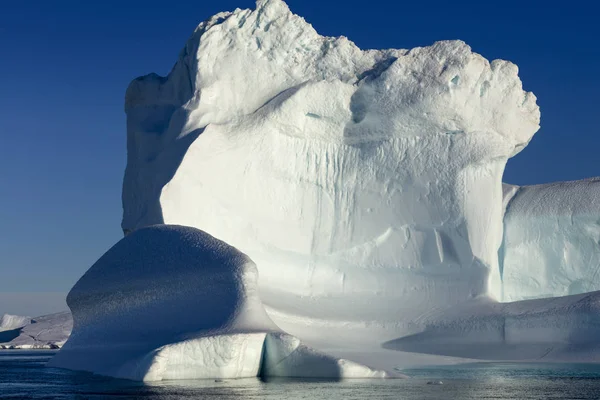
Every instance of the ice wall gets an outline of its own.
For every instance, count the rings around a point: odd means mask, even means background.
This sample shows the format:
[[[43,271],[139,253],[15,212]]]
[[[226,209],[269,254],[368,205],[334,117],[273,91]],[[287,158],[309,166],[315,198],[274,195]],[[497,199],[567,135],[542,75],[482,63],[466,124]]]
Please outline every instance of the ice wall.
[[[519,187],[506,187],[507,208],[504,220],[504,239],[500,255],[500,264],[503,286],[503,300],[508,301],[537,298],[562,296],[600,290],[600,177],[586,180]]]
[[[293,319],[394,322],[394,335],[407,328],[400,321],[410,321],[427,310],[458,304],[482,294],[501,292],[497,253],[502,239],[502,173],[507,159],[522,150],[537,130],[540,116],[534,94],[523,92],[516,65],[498,59],[490,63],[461,41],[448,41],[410,50],[362,51],[346,38],[323,37],[279,0],[259,0],[255,9],[221,13],[200,25],[187,43],[171,73],[165,78],[153,74],[134,80],[127,91],[128,160],[123,189],[123,228],[126,233],[157,222],[195,226],[247,253],[260,266],[260,295],[276,323],[286,323],[290,334],[306,325],[287,322]]]

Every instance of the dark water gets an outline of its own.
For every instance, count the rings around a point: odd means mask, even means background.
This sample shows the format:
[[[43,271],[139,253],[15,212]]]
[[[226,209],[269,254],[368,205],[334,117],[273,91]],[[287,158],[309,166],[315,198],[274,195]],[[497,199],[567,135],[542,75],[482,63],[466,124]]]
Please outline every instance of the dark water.
[[[178,381],[149,385],[95,376],[91,374],[45,368],[45,364],[52,356],[54,352],[10,351],[0,351],[0,398],[41,399],[212,399],[325,399],[329,400],[346,399],[573,399],[600,399],[600,366],[576,364],[476,364],[450,367],[417,369],[404,371],[412,378],[401,380],[371,380],[323,381],[281,380],[264,381],[253,379],[216,381]],[[442,381],[443,385],[427,384],[433,381]]]

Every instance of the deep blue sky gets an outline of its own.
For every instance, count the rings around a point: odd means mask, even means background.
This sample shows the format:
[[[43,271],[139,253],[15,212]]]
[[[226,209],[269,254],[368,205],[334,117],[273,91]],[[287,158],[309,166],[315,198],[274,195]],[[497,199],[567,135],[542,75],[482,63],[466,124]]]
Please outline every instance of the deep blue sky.
[[[38,306],[21,304],[18,299],[30,292],[65,292],[100,255],[121,237],[121,182],[126,159],[123,102],[125,89],[132,78],[151,72],[167,74],[195,25],[217,12],[254,7],[252,0],[139,1],[135,0],[72,1],[0,1],[0,312],[43,313],[62,308],[55,295],[47,294],[48,301]],[[591,2],[568,1],[556,8],[543,1],[414,1],[288,0],[291,10],[305,17],[322,35],[345,35],[362,48],[408,48],[427,45],[441,39],[462,39],[488,59],[503,58],[517,63],[525,89],[536,93],[542,112],[542,127],[527,149],[509,163],[504,181],[521,185],[600,175],[598,112],[600,104],[600,25]]]

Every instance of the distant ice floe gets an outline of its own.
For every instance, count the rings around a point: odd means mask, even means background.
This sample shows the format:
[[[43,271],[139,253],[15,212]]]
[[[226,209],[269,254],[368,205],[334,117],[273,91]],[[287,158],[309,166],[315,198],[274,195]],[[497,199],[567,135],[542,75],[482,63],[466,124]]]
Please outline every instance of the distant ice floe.
[[[0,321],[0,349],[58,349],[65,343],[71,332],[73,322],[70,312],[63,312],[34,318],[17,316],[5,314]]]

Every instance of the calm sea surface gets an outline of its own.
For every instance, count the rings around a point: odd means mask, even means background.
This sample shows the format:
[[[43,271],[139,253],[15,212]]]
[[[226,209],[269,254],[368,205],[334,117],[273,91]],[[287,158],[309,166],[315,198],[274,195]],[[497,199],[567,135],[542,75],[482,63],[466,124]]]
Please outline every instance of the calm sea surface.
[[[47,368],[45,364],[55,352],[13,351],[0,351],[0,398],[41,399],[212,399],[316,399],[323,398],[328,400],[347,399],[575,399],[600,399],[600,366],[577,364],[513,364],[507,363],[477,364],[449,367],[406,370],[411,379],[395,380],[350,380],[338,382],[334,381],[278,380],[263,381],[254,379],[216,381],[178,381],[150,385],[95,376],[90,374]]]

